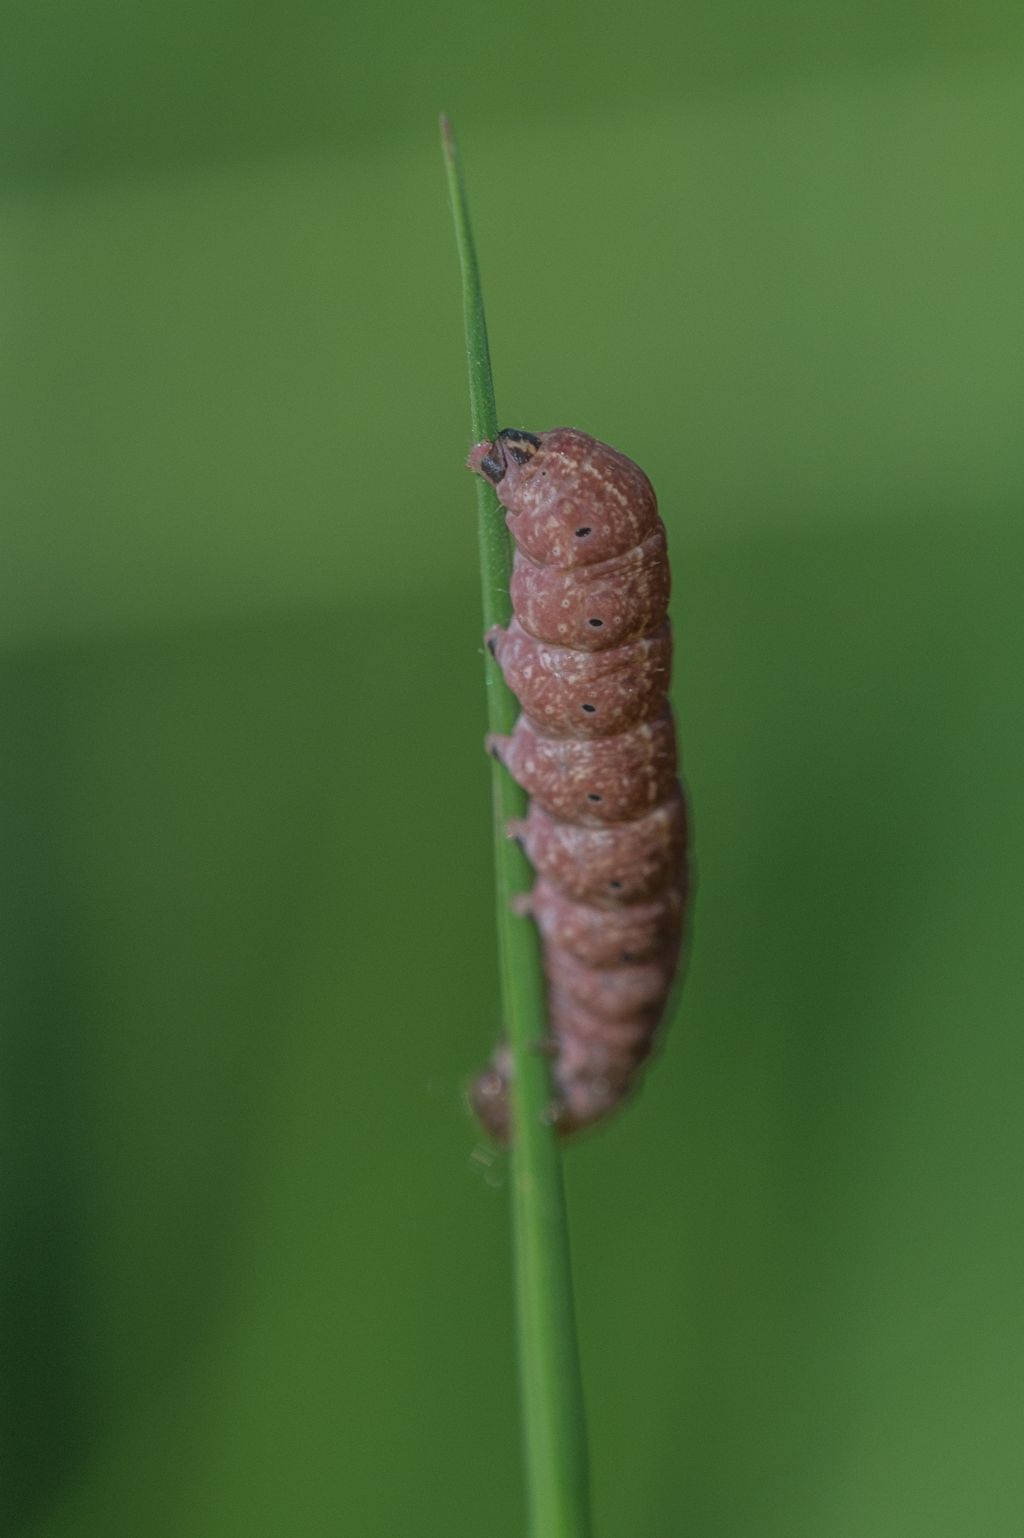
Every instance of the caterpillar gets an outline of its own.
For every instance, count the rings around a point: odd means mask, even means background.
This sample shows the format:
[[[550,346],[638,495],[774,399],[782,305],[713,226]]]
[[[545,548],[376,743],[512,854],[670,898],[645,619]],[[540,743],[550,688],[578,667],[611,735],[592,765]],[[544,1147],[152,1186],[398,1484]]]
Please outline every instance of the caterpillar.
[[[512,621],[484,637],[522,709],[511,736],[489,736],[487,746],[531,797],[527,816],[509,827],[536,870],[536,885],[521,904],[540,929],[546,982],[556,1125],[566,1135],[604,1119],[624,1099],[651,1051],[678,963],[688,891],[687,807],[677,772],[676,736],[668,696],[673,645],[667,616],[670,588],[666,536],[653,489],[644,472],[623,454],[574,428],[557,428],[540,434],[508,428],[471,449],[467,466],[494,485],[515,544],[511,583]],[[469,1094],[480,1123],[497,1142],[509,1140],[510,1055],[501,1043]]]

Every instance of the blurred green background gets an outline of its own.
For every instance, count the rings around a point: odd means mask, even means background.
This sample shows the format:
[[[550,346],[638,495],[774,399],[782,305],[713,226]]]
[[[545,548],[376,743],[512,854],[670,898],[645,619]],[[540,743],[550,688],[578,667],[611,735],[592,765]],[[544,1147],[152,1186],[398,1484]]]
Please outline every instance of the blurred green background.
[[[581,425],[636,457],[656,481],[671,536],[680,655],[675,694],[694,809],[700,880],[690,978],[665,1051],[633,1109],[570,1153],[568,1167],[599,1538],[1018,1538],[1024,1522],[1021,949],[1022,201],[1024,16],[1015,4],[690,0],[646,6],[382,7],[10,0],[0,70],[2,827],[4,1500],[7,1530],[37,1538],[522,1536],[505,1165],[482,1156],[460,1090],[498,1031],[475,543],[457,271],[436,137],[437,110],[450,111],[462,141],[489,306],[500,418],[517,426]]]

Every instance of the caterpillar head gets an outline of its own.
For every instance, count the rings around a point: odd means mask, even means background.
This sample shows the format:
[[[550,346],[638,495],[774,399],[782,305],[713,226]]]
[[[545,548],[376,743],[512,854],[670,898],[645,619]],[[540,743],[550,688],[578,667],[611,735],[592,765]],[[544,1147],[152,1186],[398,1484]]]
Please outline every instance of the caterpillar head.
[[[541,447],[541,439],[535,435],[520,429],[502,429],[493,441],[485,441],[476,445],[471,452],[468,461],[469,468],[483,476],[497,487],[511,471],[513,481],[518,482],[517,470],[527,465]]]

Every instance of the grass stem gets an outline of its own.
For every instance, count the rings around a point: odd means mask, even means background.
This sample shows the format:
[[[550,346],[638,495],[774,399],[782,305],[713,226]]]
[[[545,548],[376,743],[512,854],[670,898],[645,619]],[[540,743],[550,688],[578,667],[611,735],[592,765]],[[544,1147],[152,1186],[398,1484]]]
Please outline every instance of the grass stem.
[[[497,918],[504,1017],[513,1060],[513,1139],[511,1152],[517,1325],[530,1538],[590,1538],[586,1435],[574,1313],[567,1217],[558,1137],[544,1114],[552,1101],[548,1061],[540,1048],[546,1033],[545,995],[538,940],[532,922],[511,912],[510,899],[532,885],[532,871],[521,850],[504,835],[507,819],[524,815],[525,794],[500,765],[492,761]],[[497,421],[481,286],[458,150],[449,121],[441,117],[442,146],[461,268],[473,440],[495,437]],[[511,549],[502,511],[492,487],[477,476],[478,522],[485,628],[508,622]],[[494,660],[485,654],[489,728],[493,733],[509,733],[519,709]]]

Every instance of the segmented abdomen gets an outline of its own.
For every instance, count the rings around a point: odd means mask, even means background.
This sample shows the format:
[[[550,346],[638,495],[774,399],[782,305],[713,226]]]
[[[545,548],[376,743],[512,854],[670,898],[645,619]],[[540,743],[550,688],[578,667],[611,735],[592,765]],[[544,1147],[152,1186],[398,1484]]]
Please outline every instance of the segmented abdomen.
[[[510,429],[472,449],[468,465],[494,483],[516,545],[511,591],[514,616],[508,630],[494,629],[486,639],[523,711],[511,736],[487,743],[532,798],[528,816],[512,828],[539,875],[528,905],[543,939],[558,1125],[566,1133],[591,1125],[619,1105],[650,1052],[677,966],[687,894],[687,821],[668,697],[672,647],[667,615],[670,585],[665,535],[649,480],[631,460],[578,430],[562,428],[536,435]],[[509,1054],[502,1046],[473,1088],[473,1104],[487,1132],[502,1142],[509,1136]]]

